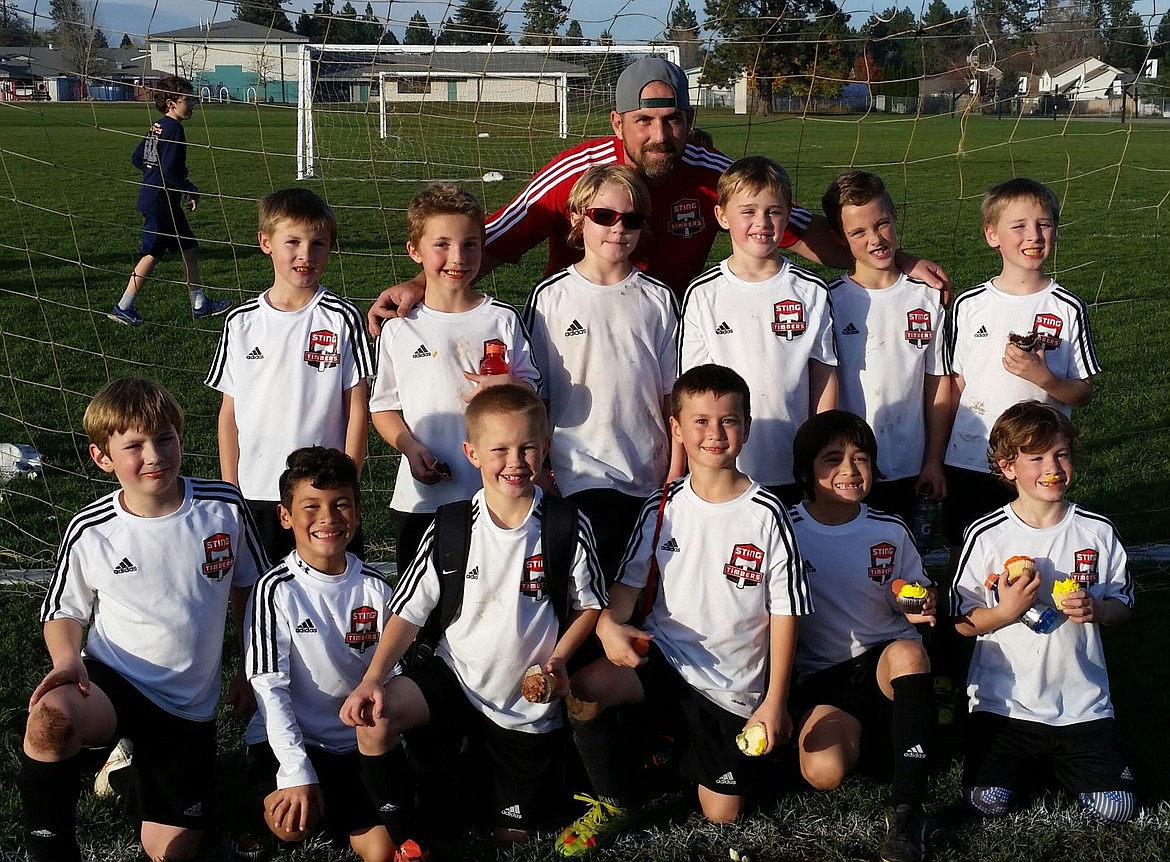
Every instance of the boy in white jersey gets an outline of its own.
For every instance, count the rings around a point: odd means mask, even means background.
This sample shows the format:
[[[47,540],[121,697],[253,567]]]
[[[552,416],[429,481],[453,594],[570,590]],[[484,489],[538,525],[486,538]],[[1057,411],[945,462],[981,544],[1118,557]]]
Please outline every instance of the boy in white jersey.
[[[702,813],[711,822],[724,823],[739,819],[763,763],[740,752],[736,736],[753,725],[763,729],[762,756],[792,737],[792,722],[786,707],[799,615],[811,612],[807,586],[790,524],[781,501],[737,468],[736,460],[751,429],[750,391],[740,374],[719,365],[702,365],[681,374],[672,394],[671,437],[686,451],[691,473],[651,497],[643,508],[597,630],[607,655],[574,674],[569,708],[575,739],[597,798],[582,797],[591,808],[559,835],[556,848],[563,857],[587,856],[633,822],[640,793],[630,766],[639,760],[627,747],[628,735],[615,723],[615,706],[645,702],[653,708],[678,717],[687,742],[681,769],[697,786]],[[640,629],[635,611],[638,604],[646,614]]]
[[[1015,489],[1016,500],[976,521],[967,532],[951,597],[959,633],[977,637],[968,679],[971,710],[963,785],[967,801],[982,814],[996,817],[1010,811],[1023,778],[1031,773],[1036,758],[1049,761],[1057,780],[1102,822],[1123,823],[1136,815],[1135,782],[1122,752],[1115,727],[1100,626],[1123,623],[1132,613],[1134,589],[1123,544],[1110,521],[1065,500],[1079,453],[1080,433],[1060,410],[1033,400],[1012,406],[998,418],[991,431],[988,459],[997,477]],[[1036,604],[1063,612],[1056,627],[1044,634],[1031,629],[1019,618]],[[1013,583],[1003,574],[991,585],[987,573],[1001,573],[1012,556],[1032,557],[1033,570]],[[1073,591],[1053,590],[1060,581]]]
[[[886,816],[887,834],[880,851],[883,862],[921,862],[926,852],[924,806],[935,711],[929,659],[914,624],[934,624],[935,597],[913,540],[902,519],[870,509],[863,502],[869,492],[879,451],[875,436],[861,417],[836,409],[811,418],[798,430],[793,446],[794,470],[803,490],[805,500],[790,510],[816,611],[802,628],[795,661],[799,682],[793,698],[801,772],[817,790],[835,790],[858,763],[862,744],[874,731],[888,732],[893,756],[893,786]],[[919,611],[901,610],[893,589],[899,579],[926,587]]]
[[[976,519],[1010,501],[1011,493],[989,471],[986,454],[991,424],[1006,408],[1022,400],[1035,399],[1054,406],[1068,416],[1072,407],[1087,404],[1093,393],[1092,377],[1100,371],[1084,301],[1046,275],[1044,266],[1055,245],[1060,203],[1051,190],[1033,179],[1016,178],[990,188],[982,199],[983,232],[988,245],[1001,253],[1002,269],[998,276],[959,295],[948,318],[944,359],[954,384],[954,418],[945,457],[948,495],[943,507],[942,527],[952,550],[952,567],[965,529]],[[1022,346],[1011,340],[1023,337]]]
[[[338,450],[312,446],[292,452],[280,480],[280,521],[293,534],[297,548],[258,581],[250,607],[245,666],[259,707],[245,734],[249,762],[268,792],[264,800],[264,818],[269,828],[281,841],[300,842],[322,826],[336,840],[345,840],[365,862],[391,862],[395,849],[362,783],[355,731],[341,722],[337,710],[362,678],[372,659],[393,590],[379,574],[345,551],[360,523],[361,509],[358,473],[352,459]]]
[[[271,192],[258,203],[260,249],[271,258],[274,271],[273,285],[258,297],[239,306],[226,318],[222,335],[205,383],[223,394],[218,423],[219,462],[222,478],[238,486],[248,501],[270,559],[281,560],[293,549],[292,535],[281,526],[278,510],[279,480],[290,452],[305,446],[320,445],[345,451],[361,469],[367,448],[367,378],[372,375],[371,356],[357,308],[320,284],[337,239],[337,223],[331,208],[309,189],[291,188]],[[352,548],[361,556],[360,530]]]
[[[611,583],[644,500],[661,487],[669,472],[681,474],[681,455],[674,459],[667,429],[669,392],[676,375],[677,302],[671,289],[634,266],[632,259],[650,215],[650,190],[636,171],[622,164],[590,167],[574,185],[567,200],[570,219],[569,246],[583,249],[583,260],[542,281],[533,291],[523,311],[546,382],[541,394],[547,400],[555,441],[550,457],[560,491],[590,517],[606,582]]]
[[[912,524],[919,494],[937,501],[945,495],[943,461],[950,421],[950,384],[942,363],[943,308],[939,292],[903,274],[894,263],[898,244],[896,208],[881,178],[870,172],[850,171],[836,176],[822,197],[822,206],[833,231],[848,247],[854,262],[848,273],[829,282],[838,357],[839,407],[864,418],[875,433],[880,457],[868,506],[896,514]]]
[[[717,363],[737,370],[748,382],[755,406],[755,425],[741,455],[740,468],[789,504],[800,501],[800,491],[794,481],[790,456],[792,438],[806,417],[836,406],[838,397],[833,322],[827,285],[818,276],[789,262],[779,251],[791,208],[791,182],[785,169],[769,159],[754,155],[733,163],[720,179],[717,218],[730,235],[733,255],[692,282],[684,296],[678,361],[680,372],[700,364]]]
[[[439,639],[433,655],[386,682],[385,678],[442,601],[445,585],[435,552],[435,522],[426,530],[417,555],[399,583],[373,660],[364,678],[341,707],[341,720],[356,728],[364,780],[402,859],[425,859],[434,836],[424,834],[414,803],[414,779],[401,740],[401,733],[425,726],[443,735],[458,738],[469,732],[483,741],[492,769],[496,814],[495,835],[498,841],[524,841],[550,793],[550,770],[563,720],[560,701],[570,688],[565,664],[593,630],[605,592],[587,519],[578,513],[573,520],[565,595],[552,597],[541,526],[549,503],[535,483],[550,443],[544,404],[527,385],[499,385],[479,391],[467,407],[465,456],[480,472],[483,487],[470,502],[470,535],[460,608]],[[531,666],[539,665],[549,681],[546,699],[532,703],[521,694],[521,681]],[[555,608],[561,598],[567,615],[561,621]]]
[[[518,382],[535,388],[541,379],[532,358],[527,332],[515,308],[472,289],[482,258],[484,212],[474,196],[455,184],[433,184],[417,193],[407,208],[407,252],[421,267],[427,283],[423,299],[406,317],[387,320],[379,339],[377,370],[370,402],[373,424],[383,439],[401,453],[391,508],[397,527],[396,555],[399,572],[405,572],[415,556],[423,534],[440,505],[470,498],[482,486],[478,470],[463,457],[464,410],[471,397],[483,386]],[[508,373],[480,374],[480,367],[489,350],[503,346]]]
[[[30,696],[19,786],[26,820],[25,845],[42,862],[81,859],[74,825],[81,780],[78,754],[84,746],[111,746],[124,736],[134,744],[133,767],[143,850],[154,860],[193,858],[209,824],[216,752],[215,711],[220,691],[224,623],[229,604],[241,632],[249,589],[267,563],[239,491],[225,482],[185,478],[179,474],[184,413],[171,394],[154,381],[128,377],[108,383],[92,400],[83,417],[91,458],[103,472],[115,475],[121,488],[83,508],[69,523],[41,612],[45,640],[54,666]],[[242,713],[251,701],[241,666],[228,691],[233,712]]]

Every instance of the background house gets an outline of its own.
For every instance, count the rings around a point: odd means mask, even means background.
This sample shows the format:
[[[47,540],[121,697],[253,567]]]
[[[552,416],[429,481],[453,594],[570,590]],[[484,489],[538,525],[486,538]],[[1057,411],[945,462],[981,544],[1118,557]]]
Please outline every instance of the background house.
[[[143,88],[151,79],[146,55],[141,48],[98,48],[88,60],[86,75],[72,70],[76,62],[59,49],[50,45],[33,47],[23,46],[0,47],[0,101],[78,101],[82,100],[125,101],[143,98]]]

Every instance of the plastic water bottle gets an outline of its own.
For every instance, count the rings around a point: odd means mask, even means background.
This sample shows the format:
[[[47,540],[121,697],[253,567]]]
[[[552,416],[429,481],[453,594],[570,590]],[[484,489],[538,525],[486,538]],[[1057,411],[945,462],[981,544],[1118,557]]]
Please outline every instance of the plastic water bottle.
[[[1017,619],[1038,634],[1046,634],[1050,632],[1056,627],[1060,616],[1056,609],[1037,602]],[[998,601],[998,586],[999,574],[988,574],[984,585],[991,590]]]
[[[484,375],[500,375],[509,373],[509,366],[506,360],[506,346],[501,340],[493,339],[484,343],[484,355],[479,367],[479,374]]]
[[[0,443],[0,482],[7,482],[16,478],[38,479],[43,472],[42,455],[30,445],[24,444]]]
[[[911,527],[914,540],[918,551],[921,556],[927,555],[933,549],[933,536],[935,505],[927,497],[919,497]]]

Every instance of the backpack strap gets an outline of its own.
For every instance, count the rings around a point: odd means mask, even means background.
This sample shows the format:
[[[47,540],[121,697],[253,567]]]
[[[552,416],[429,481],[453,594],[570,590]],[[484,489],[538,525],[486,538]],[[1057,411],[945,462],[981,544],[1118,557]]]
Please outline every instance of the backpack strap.
[[[432,559],[439,576],[440,597],[409,652],[410,662],[415,662],[432,653],[447,628],[461,613],[465,578],[471,538],[471,501],[465,500],[440,506],[435,515]]]
[[[572,565],[578,541],[578,509],[575,504],[560,497],[544,494],[542,501],[541,546],[547,590],[555,611],[561,635],[567,628],[571,608],[570,597],[570,588]]]

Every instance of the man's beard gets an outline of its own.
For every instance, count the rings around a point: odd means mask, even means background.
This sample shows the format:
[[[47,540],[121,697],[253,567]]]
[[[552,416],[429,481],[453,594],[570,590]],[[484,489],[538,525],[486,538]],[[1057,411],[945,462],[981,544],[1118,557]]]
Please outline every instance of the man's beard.
[[[669,144],[645,145],[639,153],[639,157],[636,161],[646,178],[652,180],[656,180],[666,176],[674,169],[680,159],[680,153]]]

